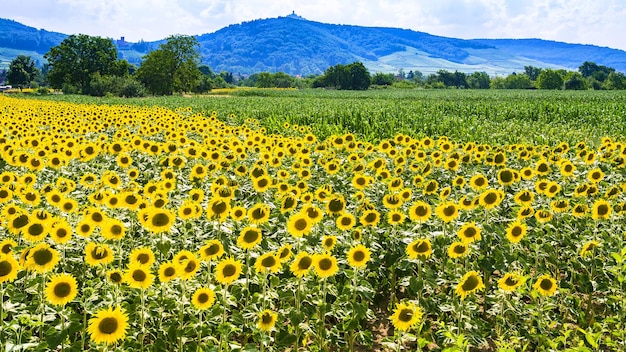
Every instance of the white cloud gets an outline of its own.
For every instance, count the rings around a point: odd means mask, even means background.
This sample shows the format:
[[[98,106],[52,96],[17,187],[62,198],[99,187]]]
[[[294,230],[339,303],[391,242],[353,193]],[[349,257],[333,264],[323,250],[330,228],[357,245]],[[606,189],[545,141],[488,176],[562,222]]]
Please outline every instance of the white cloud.
[[[536,38],[608,46],[626,50],[626,42],[622,39],[623,25],[626,20],[626,2],[619,0],[524,0],[370,0],[360,1],[310,0],[305,2],[294,0],[117,0],[2,0],[2,16],[39,28],[67,33],[82,33],[116,38],[124,35],[130,41],[162,39],[173,34],[200,34],[213,32],[229,25],[261,18],[284,16],[294,11],[307,19],[327,23],[406,28],[438,35],[463,38]]]

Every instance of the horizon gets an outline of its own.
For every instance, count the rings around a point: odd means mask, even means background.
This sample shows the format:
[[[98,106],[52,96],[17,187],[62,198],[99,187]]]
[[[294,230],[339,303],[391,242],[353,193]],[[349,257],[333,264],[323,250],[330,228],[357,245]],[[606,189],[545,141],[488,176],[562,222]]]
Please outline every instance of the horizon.
[[[70,35],[79,33],[117,39],[124,37],[127,42],[134,43],[144,40],[149,42],[161,40],[175,34],[192,35],[210,34],[228,26],[256,20],[289,16],[294,13],[309,21],[331,24],[376,27],[402,28],[444,37],[464,39],[538,39],[611,48],[626,51],[626,42],[621,38],[622,24],[626,18],[626,2],[578,0],[567,2],[552,0],[546,1],[534,0],[521,3],[514,0],[441,0],[436,3],[386,0],[348,1],[337,4],[329,0],[316,0],[303,4],[296,1],[282,0],[271,4],[258,0],[240,0],[236,1],[220,0],[139,0],[129,3],[119,0],[50,0],[4,0],[3,17],[38,29]]]

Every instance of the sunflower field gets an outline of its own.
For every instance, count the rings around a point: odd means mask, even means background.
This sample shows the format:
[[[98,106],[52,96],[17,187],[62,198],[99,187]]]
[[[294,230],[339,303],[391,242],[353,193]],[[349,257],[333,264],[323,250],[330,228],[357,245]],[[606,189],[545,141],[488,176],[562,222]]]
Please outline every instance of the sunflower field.
[[[617,134],[583,141],[583,133],[624,126],[581,125],[581,132],[569,131],[568,139],[552,143],[498,143],[425,133],[393,132],[394,123],[377,139],[340,130],[366,115],[323,128],[268,117],[272,128],[255,119],[207,109],[121,104],[97,104],[0,97],[0,351],[258,351],[471,351],[613,351],[626,350],[626,221],[626,142]],[[503,120],[508,132],[524,130]],[[478,130],[464,136],[482,136]]]

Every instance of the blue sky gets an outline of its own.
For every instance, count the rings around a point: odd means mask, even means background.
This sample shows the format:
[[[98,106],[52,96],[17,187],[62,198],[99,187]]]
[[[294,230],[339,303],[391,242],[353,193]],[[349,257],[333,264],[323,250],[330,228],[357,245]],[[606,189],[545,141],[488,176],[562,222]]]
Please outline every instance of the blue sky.
[[[367,0],[359,1],[347,0],[97,0],[2,0],[0,17],[12,19],[33,27],[70,34],[82,33],[114,38],[124,37],[129,41],[162,39],[173,34],[201,34],[214,32],[226,26],[256,19],[284,16],[294,11],[306,19],[326,23],[405,28],[442,36],[470,39],[475,38],[537,38],[575,43],[600,45],[626,50],[626,40],[622,34],[626,28],[626,1],[620,0]]]

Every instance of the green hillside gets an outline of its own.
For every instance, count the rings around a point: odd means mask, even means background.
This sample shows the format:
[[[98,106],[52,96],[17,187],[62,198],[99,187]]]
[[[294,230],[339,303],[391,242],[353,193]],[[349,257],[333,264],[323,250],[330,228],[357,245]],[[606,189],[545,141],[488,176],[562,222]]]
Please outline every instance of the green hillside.
[[[513,40],[507,39],[484,39],[466,40],[443,37],[405,29],[328,24],[310,21],[294,15],[284,17],[262,19],[231,25],[212,33],[197,35],[202,63],[209,65],[215,72],[224,71],[245,74],[267,71],[274,72],[282,71],[292,75],[320,74],[330,66],[360,61],[372,72],[420,71],[425,74],[433,73],[441,69],[465,72],[484,71],[491,75],[506,75],[524,70],[524,66],[559,68],[575,70],[585,61],[590,61],[626,72],[626,51],[589,45],[572,44],[536,39]],[[10,61],[20,54],[31,55],[40,66],[44,63],[43,56],[51,47],[60,43],[67,35],[28,27],[11,20],[0,19],[0,68],[7,68]],[[144,54],[158,47],[160,42],[125,43],[119,46],[119,56],[138,66]]]

